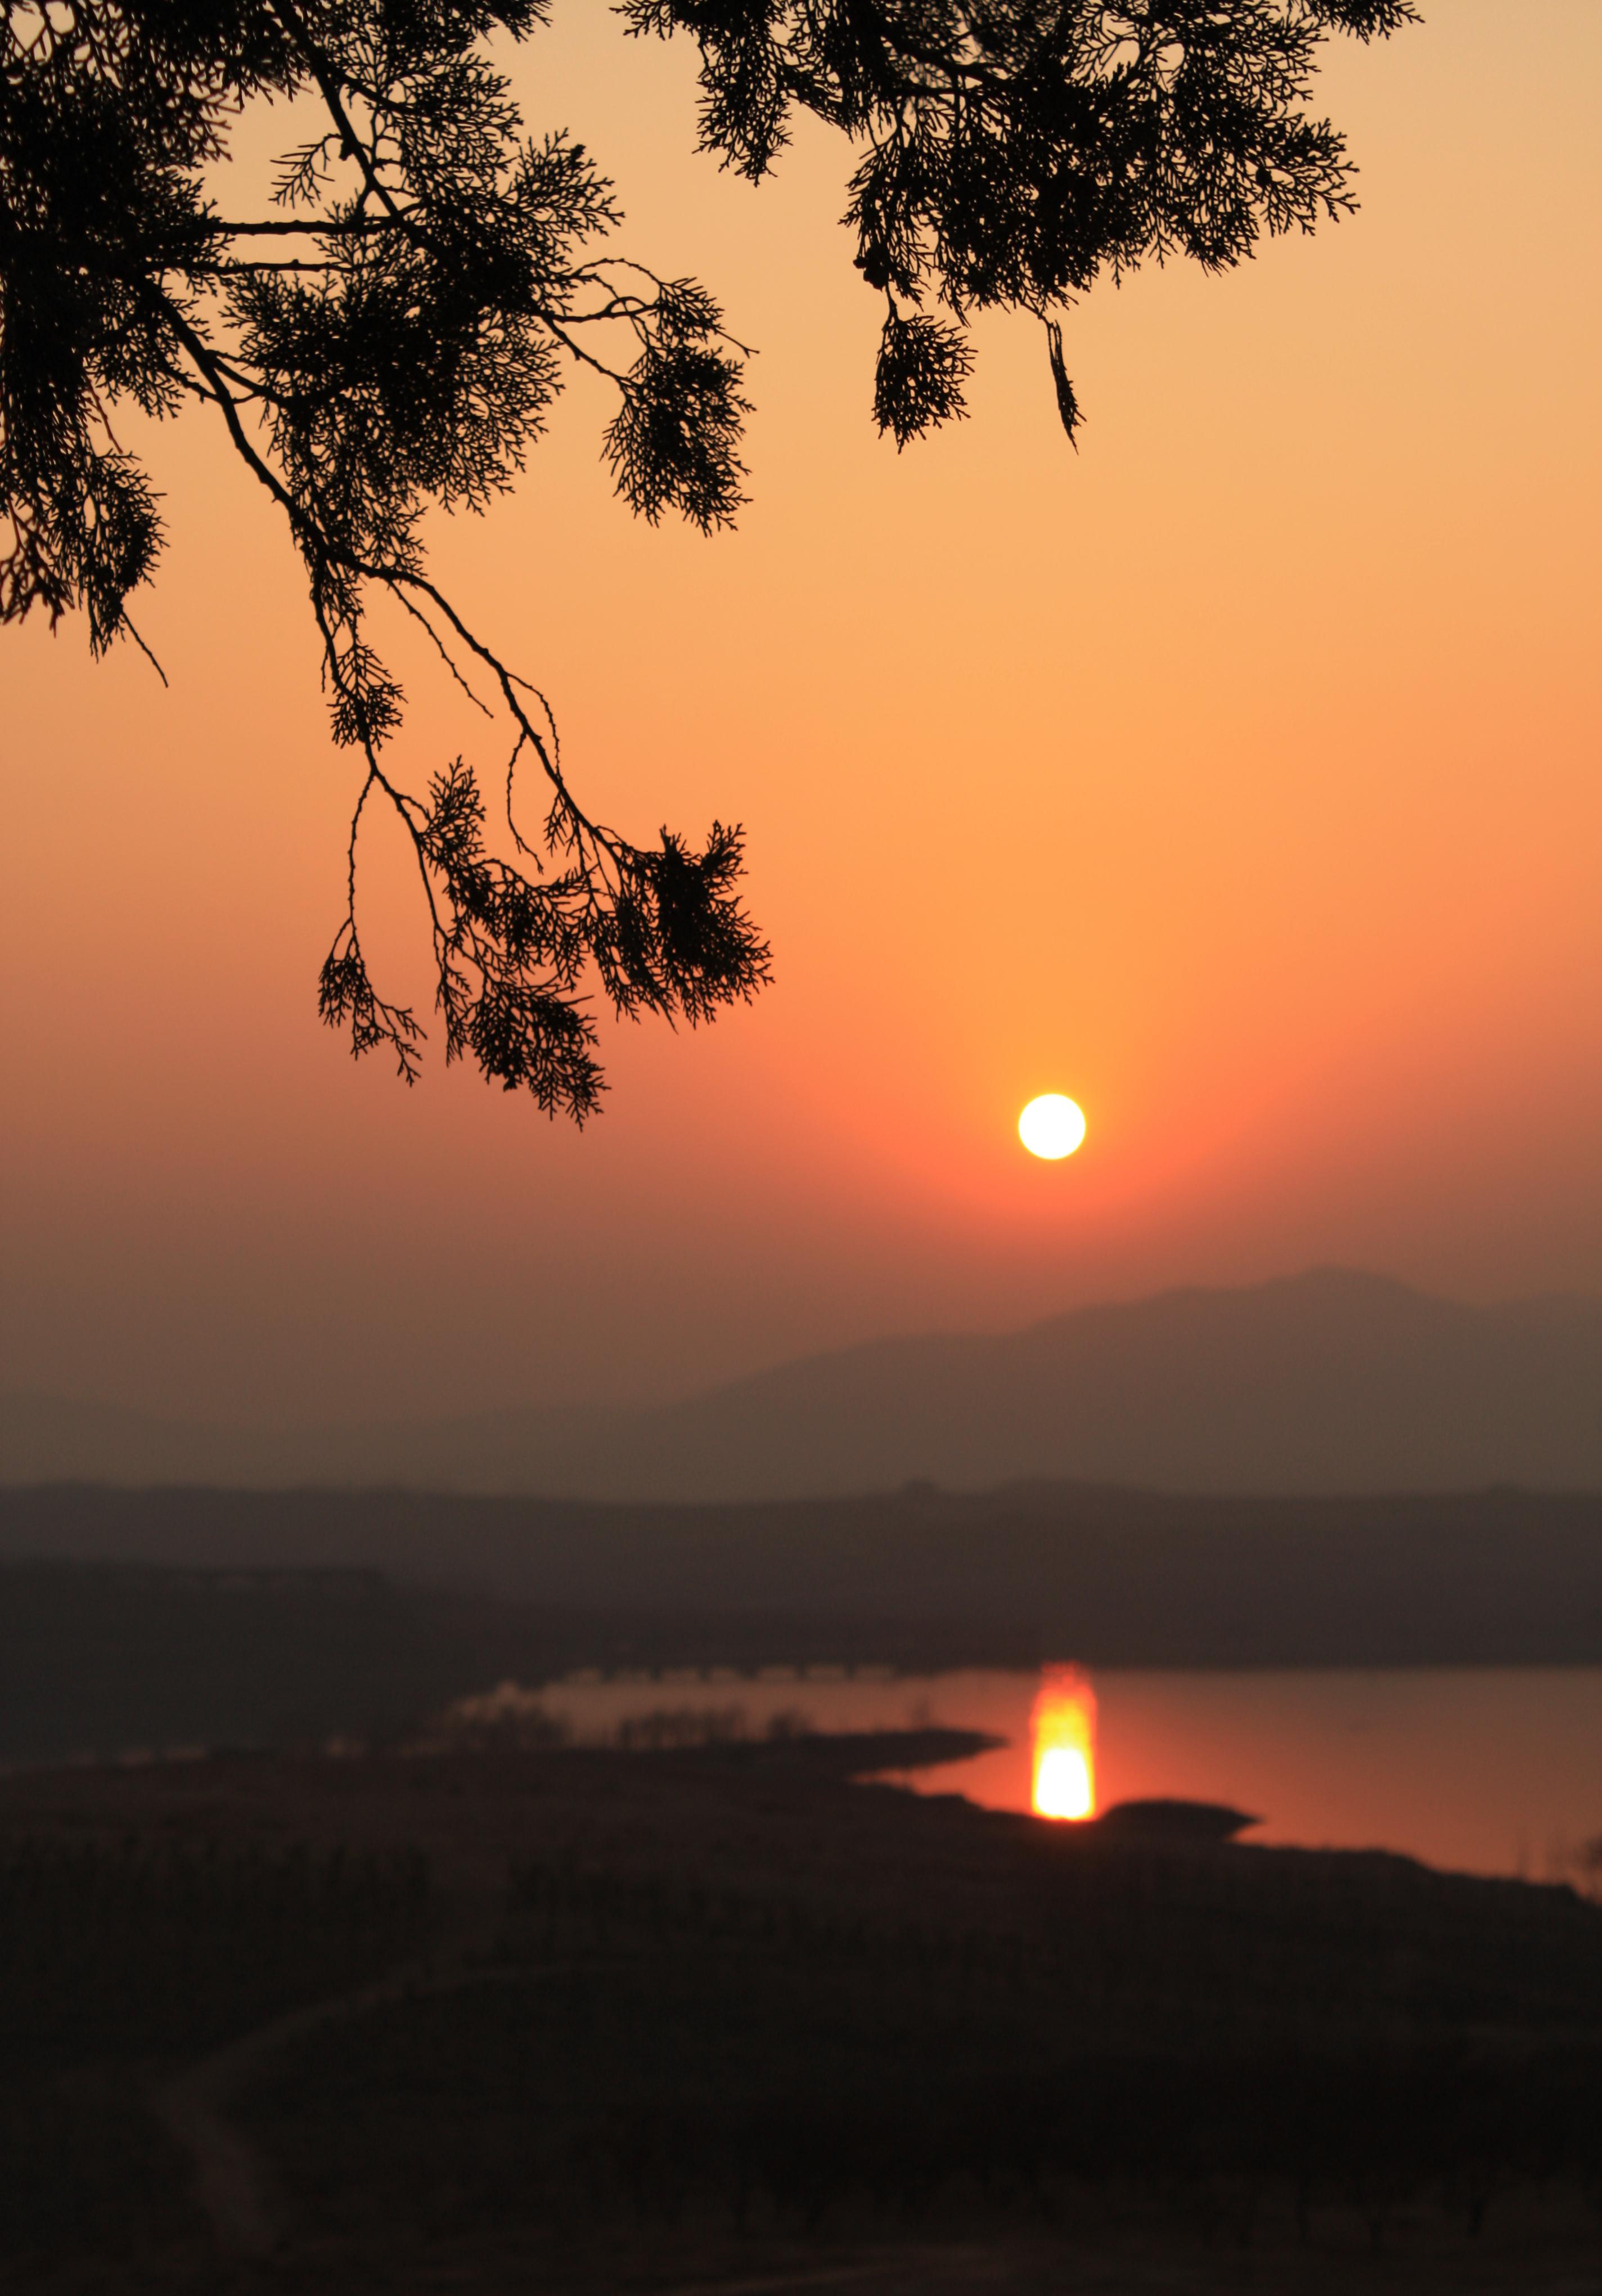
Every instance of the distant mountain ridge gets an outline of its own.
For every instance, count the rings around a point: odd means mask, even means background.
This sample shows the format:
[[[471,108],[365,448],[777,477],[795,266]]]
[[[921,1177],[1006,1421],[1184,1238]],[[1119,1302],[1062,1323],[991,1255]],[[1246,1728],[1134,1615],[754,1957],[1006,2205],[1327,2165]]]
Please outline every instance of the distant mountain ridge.
[[[196,1425],[47,1398],[0,1398],[0,1482],[17,1486],[67,1480],[141,1485],[388,1487],[600,1500],[706,1502],[842,1496],[923,1480],[953,1490],[980,1490],[1021,1478],[1067,1479],[1177,1492],[1303,1495],[1460,1490],[1505,1483],[1541,1489],[1602,1490],[1602,1301],[1563,1295],[1484,1308],[1448,1301],[1373,1275],[1326,1268],[1249,1288],[1173,1291],[1135,1302],[1076,1309],[1011,1334],[893,1338],[802,1359],[663,1407],[513,1411],[374,1425],[257,1431]]]

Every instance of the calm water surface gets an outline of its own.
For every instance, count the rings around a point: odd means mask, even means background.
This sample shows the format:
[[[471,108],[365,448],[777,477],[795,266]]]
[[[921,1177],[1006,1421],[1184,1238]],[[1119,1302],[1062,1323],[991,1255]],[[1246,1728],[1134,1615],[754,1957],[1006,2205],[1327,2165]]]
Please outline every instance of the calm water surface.
[[[1583,1846],[1602,1837],[1602,1668],[1214,1672],[1104,1670],[1091,1677],[1099,1704],[1097,1805],[1158,1794],[1227,1802],[1263,1820],[1251,1838],[1271,1842],[1395,1849],[1445,1868],[1543,1879],[1583,1878]],[[754,1734],[784,1714],[830,1731],[935,1723],[982,1729],[1007,1738],[1004,1749],[905,1781],[919,1792],[960,1792],[988,1807],[1027,1809],[1030,1789],[1029,1711],[1039,1681],[1034,1673],[974,1670],[920,1678],[772,1669],[756,1678],[722,1675],[569,1681],[545,1691],[539,1702],[584,1738],[606,1737],[627,1718],[676,1710],[735,1713]]]

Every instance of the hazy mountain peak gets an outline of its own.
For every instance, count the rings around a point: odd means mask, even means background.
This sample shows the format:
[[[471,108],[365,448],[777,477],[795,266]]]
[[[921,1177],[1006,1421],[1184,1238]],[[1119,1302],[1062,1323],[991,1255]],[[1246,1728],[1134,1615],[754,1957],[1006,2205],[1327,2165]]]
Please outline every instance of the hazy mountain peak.
[[[0,1406],[0,1480],[396,1485],[596,1497],[702,1499],[806,1496],[893,1488],[918,1479],[963,1490],[1039,1476],[1191,1491],[1319,1492],[1459,1488],[1500,1483],[1602,1488],[1602,1302],[1562,1298],[1485,1308],[1449,1301],[1367,1271],[1323,1266],[1253,1286],[1173,1289],[1141,1300],[1077,1308],[1006,1335],[927,1335],[885,1339],[769,1369],[666,1407],[497,1413],[425,1423],[263,1433],[184,1425],[103,1406],[17,1397]]]

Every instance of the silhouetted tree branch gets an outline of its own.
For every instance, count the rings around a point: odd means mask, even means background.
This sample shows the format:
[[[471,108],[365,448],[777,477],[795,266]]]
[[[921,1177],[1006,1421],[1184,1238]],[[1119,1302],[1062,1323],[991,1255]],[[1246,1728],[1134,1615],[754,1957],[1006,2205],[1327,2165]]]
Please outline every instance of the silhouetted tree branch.
[[[642,848],[586,815],[567,782],[551,710],[428,578],[419,525],[430,505],[481,510],[512,484],[571,365],[599,372],[617,394],[602,450],[620,495],[651,522],[673,509],[708,533],[740,507],[743,352],[706,289],[596,250],[620,222],[609,184],[566,133],[529,139],[484,43],[496,30],[526,38],[545,20],[541,0],[8,0],[0,42],[0,475],[9,545],[0,555],[0,620],[83,611],[95,653],[134,629],[127,602],[156,567],[164,535],[150,480],[110,427],[119,399],[158,419],[203,404],[282,513],[307,577],[335,741],[363,760],[350,834],[347,907],[321,976],[320,1009],[360,1053],[386,1047],[408,1081],[417,1075],[422,1024],[374,989],[358,935],[355,845],[368,799],[381,796],[411,838],[425,899],[446,1054],[581,1120],[602,1089],[585,987],[594,980],[617,1011],[702,1021],[767,980],[770,955],[739,901],[741,832],[716,823],[699,851],[670,831]],[[1413,16],[1407,0],[1001,1],[993,8],[929,0],[625,0],[632,33],[691,36],[700,52],[702,146],[752,178],[770,169],[797,108],[828,120],[861,148],[847,208],[864,279],[887,302],[872,411],[899,446],[962,412],[974,311],[1021,307],[1044,322],[1057,405],[1070,438],[1081,417],[1064,358],[1059,313],[1099,276],[1179,253],[1218,269],[1248,256],[1262,234],[1310,228],[1353,203],[1342,138],[1304,113],[1318,45],[1329,30],[1384,36]],[[508,860],[489,850],[479,778],[460,756],[409,793],[382,763],[405,697],[367,636],[373,596],[397,601],[481,710],[476,671],[506,717]],[[318,128],[280,162],[271,216],[225,217],[208,193],[241,109],[266,96],[299,98]],[[537,846],[517,828],[513,789],[526,761],[544,776],[546,810]]]

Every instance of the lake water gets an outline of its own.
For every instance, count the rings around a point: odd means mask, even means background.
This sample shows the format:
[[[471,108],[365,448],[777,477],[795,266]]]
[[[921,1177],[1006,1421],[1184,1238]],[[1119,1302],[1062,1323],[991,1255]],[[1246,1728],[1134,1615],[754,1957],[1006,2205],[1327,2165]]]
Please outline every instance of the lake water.
[[[1584,1846],[1602,1839],[1602,1668],[1211,1672],[1100,1670],[1091,1677],[1099,1703],[1097,1805],[1158,1795],[1230,1803],[1263,1819],[1248,1838],[1275,1843],[1395,1849],[1447,1869],[1602,1884],[1602,1873],[1583,1864]],[[1030,1710],[1040,1680],[1031,1673],[977,1669],[924,1677],[772,1669],[755,1677],[722,1674],[570,1680],[543,1691],[538,1703],[584,1739],[609,1738],[627,1720],[666,1711],[723,1712],[756,1735],[783,1715],[830,1731],[932,1724],[977,1728],[1006,1738],[1004,1749],[905,1780],[916,1792],[959,1792],[993,1808],[1027,1809],[1031,1785]]]

